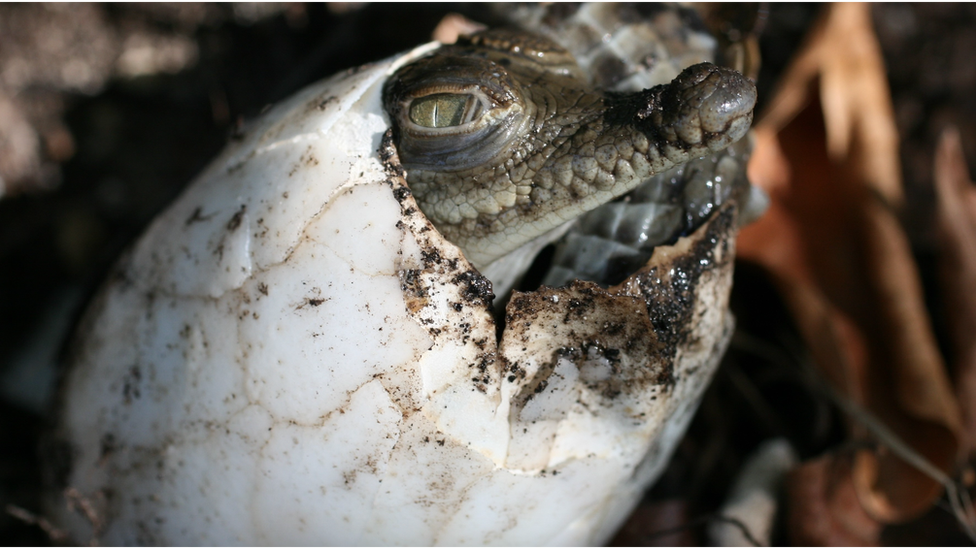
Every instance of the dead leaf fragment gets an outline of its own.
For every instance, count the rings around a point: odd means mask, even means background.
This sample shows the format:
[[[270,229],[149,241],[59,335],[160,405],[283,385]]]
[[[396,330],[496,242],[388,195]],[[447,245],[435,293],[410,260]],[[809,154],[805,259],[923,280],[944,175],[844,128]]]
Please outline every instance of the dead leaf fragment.
[[[937,225],[940,248],[939,269],[954,358],[955,386],[965,427],[969,452],[976,450],[976,187],[971,180],[965,161],[958,131],[951,127],[942,133],[935,158],[934,179],[938,204]]]
[[[852,478],[850,460],[842,456],[828,455],[803,464],[789,474],[786,481],[788,506],[787,517],[787,531],[790,543],[796,546],[873,546],[878,544],[881,528],[881,524],[868,515],[860,504]]]
[[[738,242],[740,257],[758,262],[771,271],[821,372],[839,391],[872,412],[913,449],[945,472],[953,469],[959,448],[960,415],[925,309],[920,279],[908,242],[895,213],[902,200],[897,136],[882,58],[871,25],[869,6],[862,4],[827,5],[804,48],[786,74],[776,97],[757,125],[757,151],[749,165],[750,179],[770,193],[771,205],[768,215],[742,231]],[[895,523],[927,511],[943,486],[884,448],[881,440],[880,452],[863,451],[853,463],[851,482],[866,510],[878,520]],[[866,434],[854,426],[856,435]]]
[[[903,196],[898,158],[898,134],[892,112],[892,104],[882,57],[872,26],[869,4],[843,3],[825,6],[820,19],[813,29],[804,48],[797,56],[781,82],[771,106],[762,116],[763,124],[773,128],[781,128],[802,110],[815,88],[822,103],[827,137],[827,150],[833,162],[847,162],[859,178],[875,189],[893,206],[900,206]]]
[[[455,44],[460,36],[471,34],[486,29],[485,25],[476,22],[456,13],[452,13],[443,17],[434,30],[432,34],[432,39],[443,44]]]

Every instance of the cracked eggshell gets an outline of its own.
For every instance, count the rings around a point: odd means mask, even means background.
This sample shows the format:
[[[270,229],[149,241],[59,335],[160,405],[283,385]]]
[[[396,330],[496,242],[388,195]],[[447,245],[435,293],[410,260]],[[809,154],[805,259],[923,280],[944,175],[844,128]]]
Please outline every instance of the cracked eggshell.
[[[491,285],[418,211],[386,133],[389,125],[380,103],[382,84],[399,66],[434,48],[433,43],[396,58],[345,73],[310,87],[265,114],[217,159],[149,229],[115,270],[81,322],[63,386],[55,439],[57,488],[50,492],[50,514],[80,543],[185,545],[485,545],[600,544],[606,542],[663,467],[692,414],[732,332],[727,303],[731,280],[734,210],[727,208],[694,234],[657,251],[645,268],[619,286],[606,290],[589,283],[514,295],[500,342],[490,313]],[[92,510],[87,516],[66,504],[65,488]]]

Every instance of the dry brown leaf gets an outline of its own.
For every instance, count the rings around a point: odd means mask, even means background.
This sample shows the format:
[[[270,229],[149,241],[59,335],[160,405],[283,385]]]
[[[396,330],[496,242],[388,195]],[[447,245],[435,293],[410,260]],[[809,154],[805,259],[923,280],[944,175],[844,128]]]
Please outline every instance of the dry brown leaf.
[[[826,6],[819,22],[812,31],[804,48],[793,61],[777,92],[771,107],[762,117],[765,124],[774,128],[782,128],[804,107],[815,85],[824,106],[824,118],[827,134],[827,149],[833,162],[847,162],[859,177],[878,191],[894,206],[900,206],[903,197],[898,160],[898,135],[892,114],[892,107],[880,49],[871,25],[870,8],[867,4],[845,3]]]
[[[841,456],[828,455],[805,463],[793,470],[786,479],[787,509],[787,532],[790,543],[795,546],[872,546],[878,544],[882,525],[868,515],[860,504],[851,476],[850,460]]]
[[[882,58],[871,26],[869,6],[858,3],[826,6],[806,45],[789,70],[770,107],[757,124],[757,150],[749,167],[751,180],[769,191],[772,203],[768,214],[741,233],[738,245],[740,257],[759,262],[771,271],[820,369],[837,389],[872,412],[922,456],[946,472],[953,467],[959,450],[960,416],[925,310],[920,279],[905,235],[893,211],[902,200],[896,133]],[[941,492],[943,486],[884,449],[876,453],[865,451],[854,461],[852,477],[863,505],[874,517],[887,522],[900,521],[924,512]]]
[[[951,127],[942,134],[936,154],[934,172],[935,188],[938,200],[938,235],[940,246],[939,269],[954,357],[955,386],[966,430],[968,451],[976,451],[976,186],[972,183],[965,161],[958,131]]]

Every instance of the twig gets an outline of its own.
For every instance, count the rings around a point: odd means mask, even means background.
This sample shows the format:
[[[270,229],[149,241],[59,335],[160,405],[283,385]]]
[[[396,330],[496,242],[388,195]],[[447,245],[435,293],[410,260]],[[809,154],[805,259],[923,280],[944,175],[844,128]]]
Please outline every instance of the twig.
[[[13,504],[8,504],[5,508],[6,513],[19,520],[27,524],[39,527],[49,538],[53,544],[62,544],[66,542],[68,537],[64,531],[56,527],[49,521],[45,518]]]
[[[951,478],[905,442],[879,419],[870,412],[823,380],[812,365],[808,356],[790,356],[788,351],[778,349],[768,343],[745,333],[738,333],[738,345],[774,363],[799,365],[802,377],[809,386],[827,398],[848,415],[860,423],[878,440],[904,461],[943,486],[953,514],[965,533],[972,541],[976,542],[976,512],[968,492],[955,480]]]
[[[642,540],[646,540],[666,536],[703,525],[713,521],[728,523],[740,529],[743,535],[749,543],[756,547],[764,546],[752,535],[747,526],[738,519],[717,514],[710,514],[696,518],[678,526],[657,531],[642,536]]]
[[[886,446],[902,459],[924,474],[943,485],[954,515],[966,534],[972,541],[976,542],[976,516],[970,496],[962,486],[913,449],[881,421],[868,411],[847,397],[840,394],[831,387],[825,387],[826,394],[843,410],[858,421]]]
[[[64,496],[67,501],[69,511],[80,510],[92,526],[92,532],[89,544],[91,546],[97,546],[104,525],[92,501],[76,489],[71,486],[64,491]]]

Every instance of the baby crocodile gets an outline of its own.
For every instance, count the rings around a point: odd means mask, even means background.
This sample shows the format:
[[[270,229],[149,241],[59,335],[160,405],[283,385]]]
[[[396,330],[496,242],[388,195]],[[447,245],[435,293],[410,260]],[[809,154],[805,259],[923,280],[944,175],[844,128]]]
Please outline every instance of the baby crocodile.
[[[668,84],[633,93],[603,93],[592,88],[571,55],[549,39],[521,32],[493,30],[475,34],[400,69],[386,85],[383,101],[395,124],[398,148],[412,190],[422,210],[447,239],[460,246],[479,269],[574,218],[628,192],[656,174],[693,159],[722,150],[747,134],[756,100],[755,85],[735,71],[704,62],[687,68]]]

